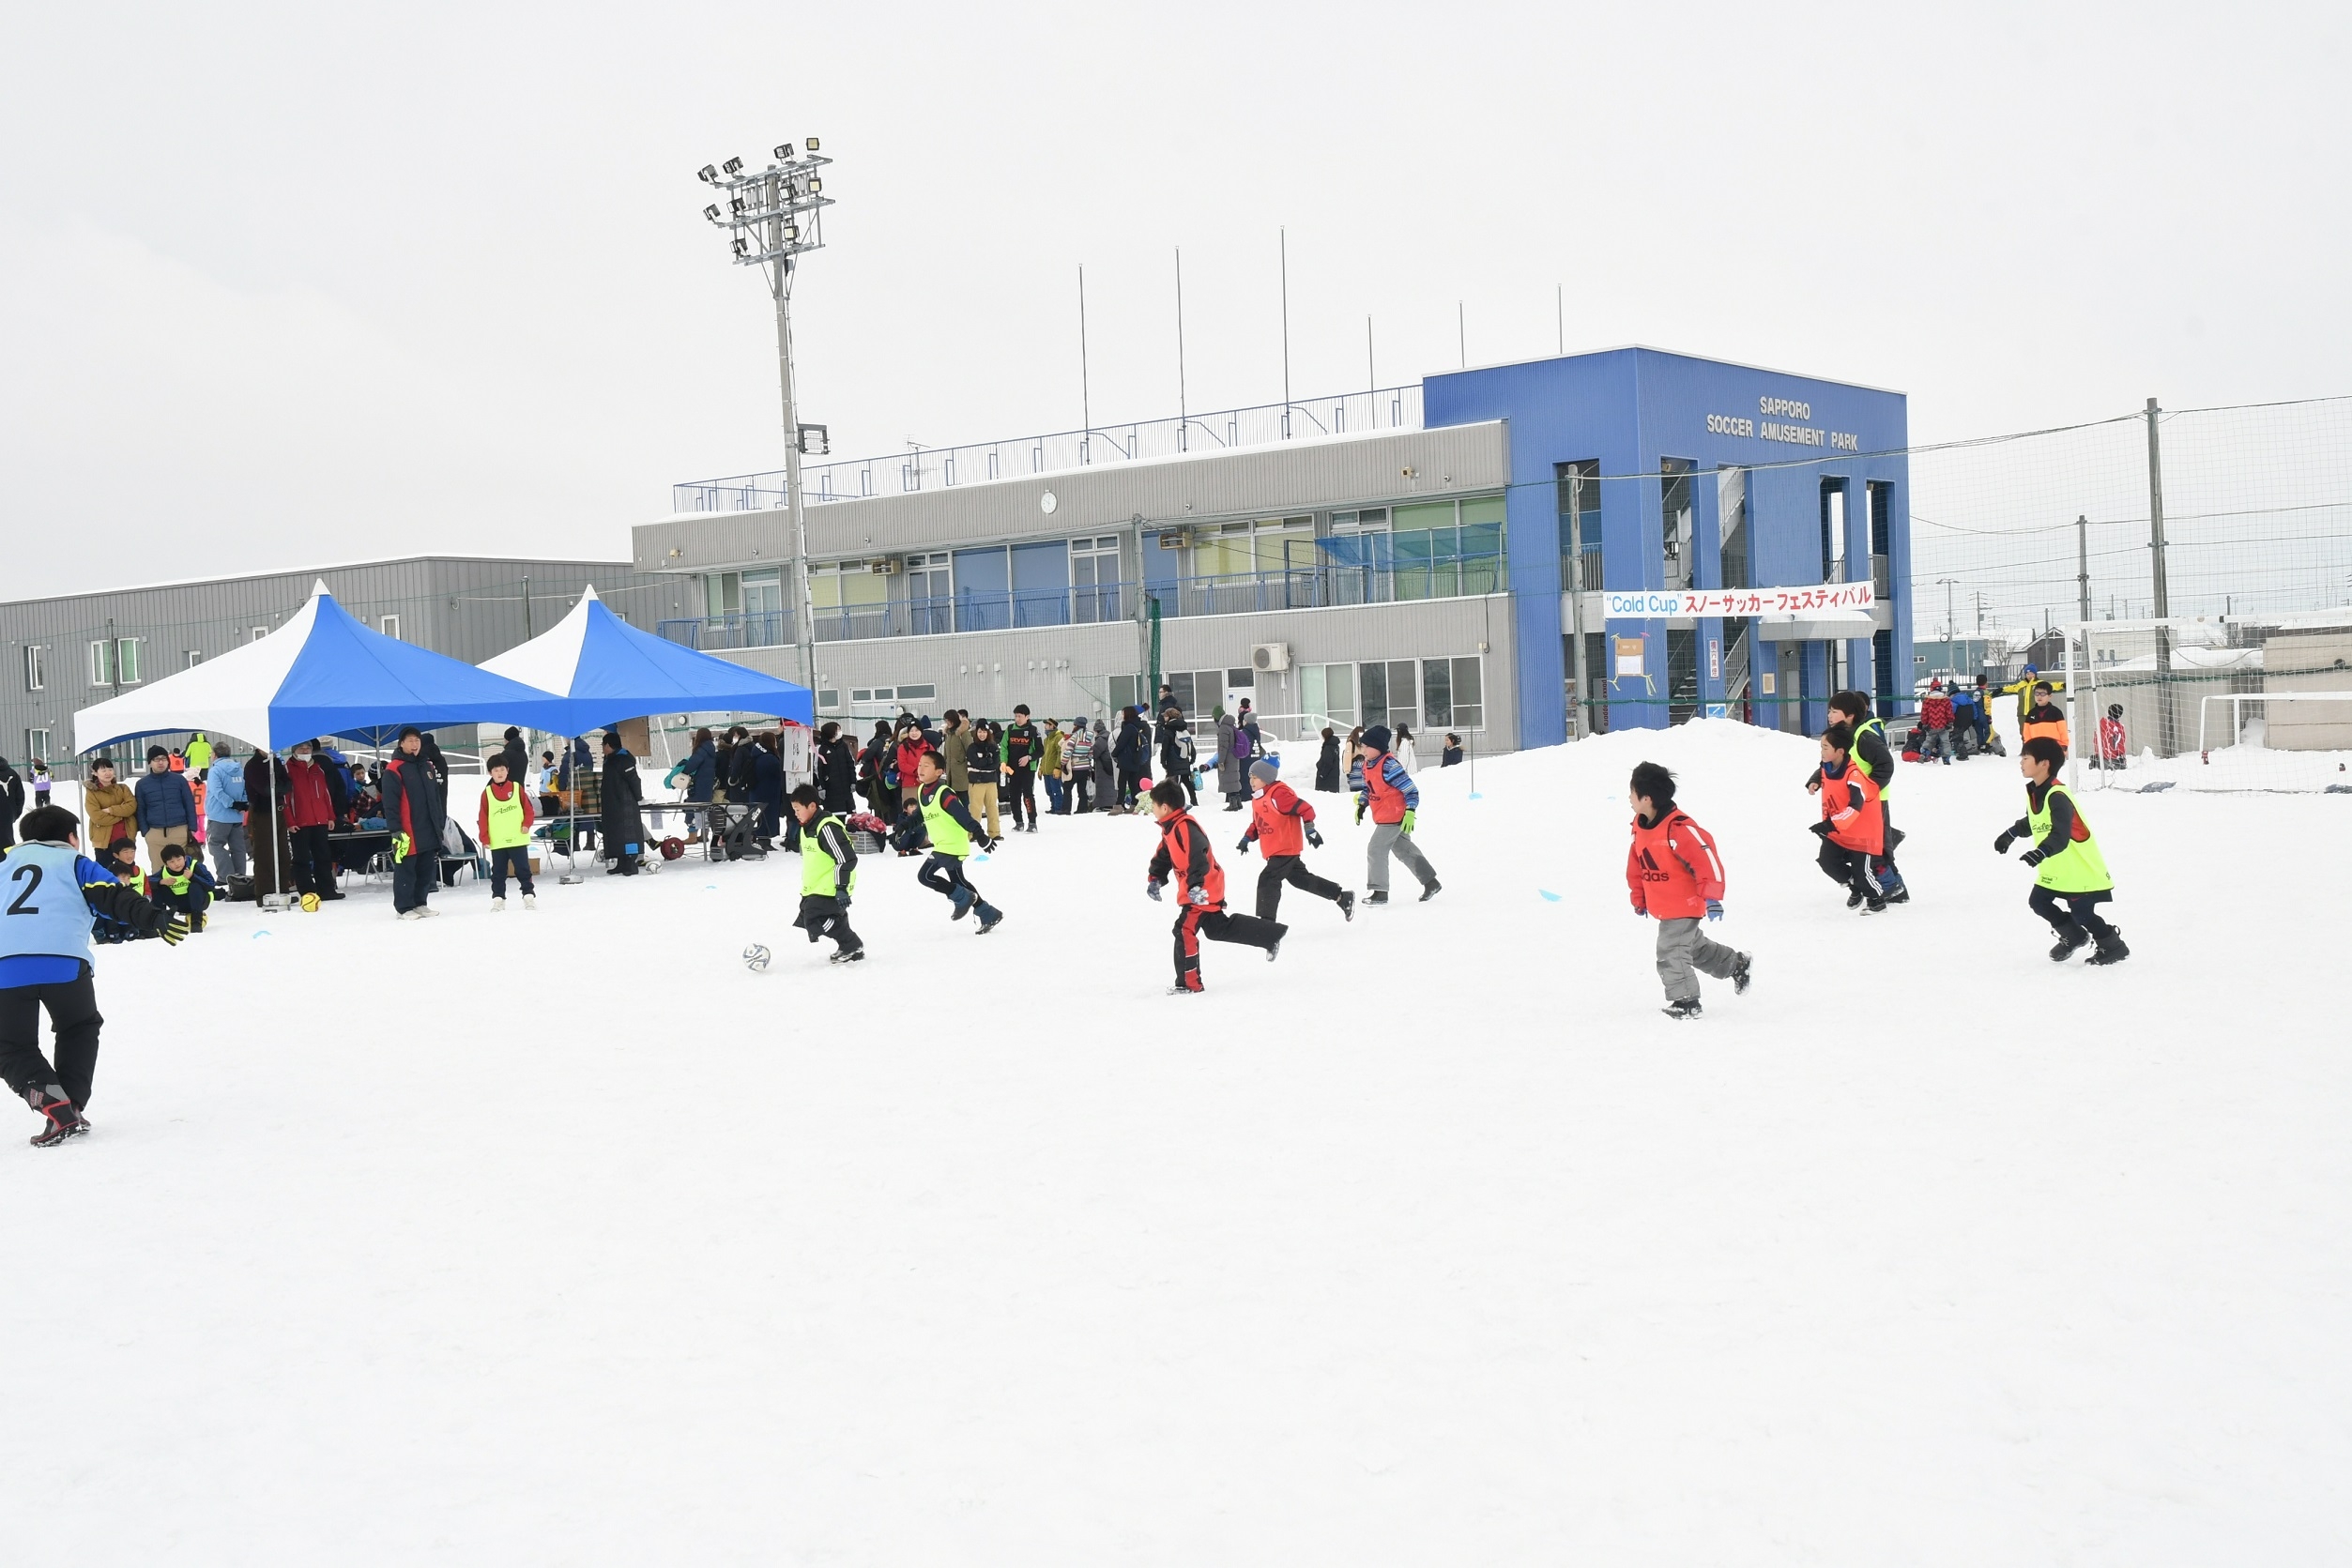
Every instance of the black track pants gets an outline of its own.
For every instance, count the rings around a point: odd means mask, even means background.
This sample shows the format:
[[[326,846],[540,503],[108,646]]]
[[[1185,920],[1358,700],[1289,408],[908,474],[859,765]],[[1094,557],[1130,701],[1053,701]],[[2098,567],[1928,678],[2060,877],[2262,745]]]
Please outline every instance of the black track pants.
[[[20,1095],[33,1088],[56,1083],[78,1108],[87,1108],[103,1019],[96,1005],[93,977],[86,969],[76,981],[0,989],[0,1077]],[[54,1068],[41,1054],[38,1043],[39,1012],[46,1007],[55,1037]]]

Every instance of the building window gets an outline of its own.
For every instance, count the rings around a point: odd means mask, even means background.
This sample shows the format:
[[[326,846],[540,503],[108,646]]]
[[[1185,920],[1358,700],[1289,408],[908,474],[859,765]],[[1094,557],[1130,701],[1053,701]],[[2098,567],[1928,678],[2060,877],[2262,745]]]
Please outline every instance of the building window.
[[[1299,665],[1303,709],[1311,723],[1318,715],[1343,731],[1353,726],[1355,720],[1355,670],[1352,663]]]
[[[1661,460],[1661,511],[1665,588],[1671,591],[1688,589],[1693,586],[1693,519],[1692,477],[1696,465],[1693,460],[1665,458]]]
[[[45,690],[46,673],[46,647],[38,645],[27,645],[23,651],[23,668],[25,688],[29,693]]]
[[[1480,730],[1484,726],[1482,661],[1474,656],[1451,659],[1452,717],[1445,726],[1458,730]]]
[[[1667,645],[1669,724],[1685,722],[1697,714],[1699,698],[1698,629],[1670,627],[1666,633]]]
[[[1820,510],[1824,579],[1826,584],[1846,582],[1846,517],[1847,481],[1842,478],[1822,479],[1820,485]]]
[[[1479,658],[1474,657],[1425,660],[1421,662],[1422,715],[1430,730],[1470,730],[1483,728],[1482,675]]]
[[[381,634],[396,640],[401,637],[401,623],[398,614],[387,614],[379,617],[378,630]]]
[[[204,661],[204,654],[199,650],[188,650],[186,654],[186,668],[192,669],[196,667]]]
[[[834,563],[809,568],[809,586],[817,640],[840,640],[888,635],[887,579],[862,563]],[[785,614],[780,586],[776,589],[772,611],[764,611],[765,600],[756,597],[751,578],[745,578],[746,616],[762,610],[775,622],[775,642],[789,640],[783,634],[791,618]]]
[[[1599,460],[1590,459],[1556,464],[1562,588],[1570,591],[1599,591],[1602,587],[1602,533],[1600,505]]]
[[[715,619],[740,613],[742,606],[742,574],[739,572],[719,572],[705,576],[706,612],[708,617]]]
[[[1719,467],[1717,478],[1719,547],[1719,586],[1726,588],[1750,588],[1747,475],[1744,469],[1734,466]]]
[[[51,731],[46,728],[33,728],[26,731],[26,754],[30,760],[50,763],[53,759],[51,753]]]
[[[268,633],[268,628],[265,626],[251,627],[250,638],[251,642],[258,642],[264,639]]]
[[[89,673],[90,684],[95,687],[110,687],[115,684],[114,643],[110,640],[97,640],[89,644]]]
[[[1415,661],[1366,662],[1357,666],[1362,702],[1361,723],[1367,727],[1374,725],[1418,724]]]
[[[116,674],[120,684],[138,684],[142,678],[140,650],[142,642],[135,638],[119,638],[116,643]]]
[[[913,554],[906,557],[910,633],[918,635],[945,633],[953,628],[953,581],[951,558],[947,553]]]
[[[840,693],[838,690],[820,690],[816,694],[817,707],[822,710],[830,711],[838,709],[840,706]]]
[[[1071,621],[1085,624],[1114,621],[1121,618],[1118,591],[1120,542],[1117,535],[1070,540]]]
[[[1607,734],[1609,727],[1609,654],[1606,632],[1593,632],[1584,634],[1584,665],[1589,734]]]
[[[897,699],[902,702],[936,700],[936,687],[931,684],[903,685],[896,688]]]

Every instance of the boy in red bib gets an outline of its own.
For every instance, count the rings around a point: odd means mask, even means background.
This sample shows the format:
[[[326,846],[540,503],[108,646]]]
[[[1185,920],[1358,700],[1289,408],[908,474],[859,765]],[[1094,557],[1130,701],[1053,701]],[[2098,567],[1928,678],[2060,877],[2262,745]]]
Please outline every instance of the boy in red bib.
[[[1163,837],[1148,870],[1147,894],[1158,902],[1172,873],[1177,881],[1180,910],[1174,928],[1175,982],[1168,994],[1198,994],[1203,990],[1199,968],[1200,938],[1259,946],[1273,960],[1288,929],[1282,923],[1225,912],[1225,878],[1199,824],[1185,812],[1185,787],[1180,780],[1163,779],[1154,785],[1149,797]]]
[[[1860,907],[1865,914],[1875,915],[1887,908],[1887,890],[1880,875],[1884,862],[1886,829],[1878,782],[1853,760],[1854,734],[1845,723],[1832,723],[1820,739],[1821,767],[1817,777],[1822,816],[1810,829],[1824,840],[1818,861],[1826,875],[1849,889],[1848,908]]]
[[[1725,875],[1712,836],[1674,804],[1674,776],[1660,765],[1644,761],[1632,771],[1628,799],[1635,811],[1627,873],[1634,911],[1659,921],[1656,965],[1669,1000],[1662,1012],[1677,1020],[1698,1018],[1702,1012],[1697,971],[1732,981],[1735,994],[1746,992],[1749,983],[1750,956],[1708,939],[1701,930],[1702,920],[1720,920]]]

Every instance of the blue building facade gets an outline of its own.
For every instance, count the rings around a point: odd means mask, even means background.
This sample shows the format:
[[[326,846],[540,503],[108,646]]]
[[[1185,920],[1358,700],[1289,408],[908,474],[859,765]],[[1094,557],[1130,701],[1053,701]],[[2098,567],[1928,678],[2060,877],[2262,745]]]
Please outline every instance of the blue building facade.
[[[1610,728],[1657,727],[1710,712],[1811,734],[1823,727],[1827,695],[1848,685],[1872,693],[1886,715],[1908,700],[1912,657],[1906,400],[1902,394],[1641,347],[1428,375],[1423,384],[1426,428],[1503,419],[1509,427],[1508,574],[1513,603],[1520,746],[1533,747]]]

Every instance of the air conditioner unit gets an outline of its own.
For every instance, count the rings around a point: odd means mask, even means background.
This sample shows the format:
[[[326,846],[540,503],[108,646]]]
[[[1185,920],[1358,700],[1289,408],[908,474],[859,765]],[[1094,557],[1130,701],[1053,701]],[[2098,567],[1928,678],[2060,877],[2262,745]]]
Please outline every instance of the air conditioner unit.
[[[901,560],[895,558],[886,558],[870,562],[867,569],[870,573],[887,575],[898,574],[903,569]]]
[[[1252,655],[1252,669],[1263,673],[1287,672],[1291,663],[1291,651],[1288,643],[1271,643],[1253,647]]]

